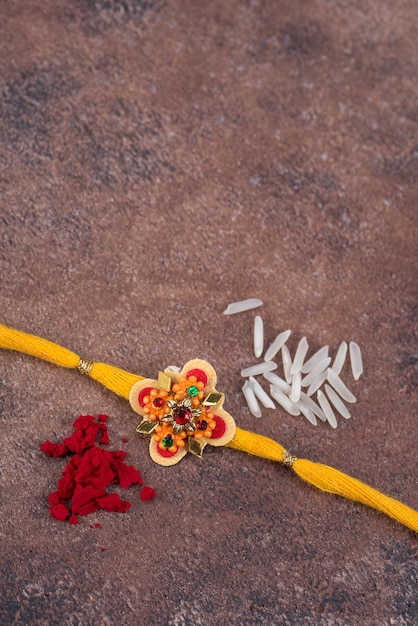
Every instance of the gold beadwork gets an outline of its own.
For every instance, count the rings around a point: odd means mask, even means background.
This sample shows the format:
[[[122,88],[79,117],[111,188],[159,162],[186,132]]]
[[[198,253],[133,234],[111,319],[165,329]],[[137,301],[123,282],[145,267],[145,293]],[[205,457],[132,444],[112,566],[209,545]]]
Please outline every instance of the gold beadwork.
[[[289,452],[285,451],[282,456],[281,461],[283,464],[291,468],[297,459],[297,457],[296,457]]]
[[[88,359],[83,359],[81,358],[77,367],[77,369],[81,374],[85,375],[89,375],[90,372],[93,366],[94,362]]]

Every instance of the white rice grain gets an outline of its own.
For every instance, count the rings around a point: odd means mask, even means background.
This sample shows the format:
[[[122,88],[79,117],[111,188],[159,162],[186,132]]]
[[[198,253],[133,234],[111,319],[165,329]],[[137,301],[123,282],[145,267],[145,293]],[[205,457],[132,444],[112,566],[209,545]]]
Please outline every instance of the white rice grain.
[[[255,298],[248,299],[232,303],[228,305],[226,310],[223,312],[225,315],[229,315],[238,313],[250,310],[258,307],[263,304],[262,300]]]
[[[252,386],[254,393],[257,398],[265,408],[276,409],[275,405],[272,400],[260,384],[253,376],[248,379]]]
[[[317,420],[312,410],[301,400],[297,401],[297,406],[303,415],[307,418],[309,422],[315,426],[317,425]]]
[[[287,395],[286,395],[275,386],[271,385],[270,388],[270,394],[273,398],[279,404],[290,414],[295,416],[300,415],[300,411],[298,407],[291,401]]]
[[[299,401],[301,392],[301,373],[299,372],[295,374],[294,374],[292,378],[292,382],[291,389],[290,398],[292,402],[296,403]]]
[[[257,315],[254,320],[254,355],[258,358],[262,355],[264,348],[264,338],[263,321],[261,316]]]
[[[324,393],[320,390],[318,390],[317,397],[320,405],[326,417],[328,422],[334,429],[337,428],[337,421],[334,413]]]
[[[292,375],[298,374],[300,372],[304,362],[305,357],[307,353],[309,346],[306,337],[302,337],[298,344],[294,358],[291,370]]]
[[[264,362],[250,366],[246,368],[241,371],[241,376],[244,377],[255,376],[270,371],[277,369],[277,363],[270,361],[268,362]]]
[[[283,367],[285,379],[288,384],[292,384],[292,376],[291,374],[292,362],[289,349],[286,345],[282,345],[282,357]]]
[[[331,361],[331,357],[325,357],[320,361],[316,365],[302,380],[302,386],[307,387],[327,369]]]
[[[246,401],[251,414],[258,418],[262,417],[261,416],[261,410],[257,401],[254,391],[250,382],[246,381],[242,388],[242,391]]]
[[[287,330],[278,334],[274,341],[272,343],[267,350],[265,354],[264,361],[270,361],[278,352],[286,342],[289,337],[291,333],[291,330]]]
[[[327,370],[318,375],[318,377],[314,380],[312,382],[308,388],[306,392],[308,396],[312,396],[321,386],[325,381],[327,378]]]
[[[335,373],[333,369],[328,368],[327,373],[327,379],[332,386],[335,390],[344,400],[350,403],[356,402],[356,398],[347,387],[340,377]]]
[[[304,363],[300,371],[304,374],[308,373],[314,369],[316,365],[329,355],[328,354],[329,346],[327,345],[318,350],[317,352]]]
[[[348,419],[352,416],[344,404],[341,399],[331,386],[325,383],[325,391],[330,401],[335,408],[338,412],[343,418]]]
[[[340,345],[337,352],[335,359],[332,366],[332,370],[338,375],[339,375],[342,369],[345,362],[347,351],[347,344],[344,340]]]
[[[302,392],[301,391],[301,395],[300,402],[303,402],[306,406],[310,408],[313,413],[322,421],[325,423],[326,419],[325,415],[322,410],[312,398],[306,394]]]
[[[289,395],[291,391],[291,386],[284,380],[282,378],[271,372],[265,372],[264,374],[263,372],[263,377],[267,380],[273,385],[283,392]]]
[[[351,341],[349,345],[351,366],[353,376],[355,380],[358,380],[363,372],[363,365],[361,351],[359,346],[355,341]]]

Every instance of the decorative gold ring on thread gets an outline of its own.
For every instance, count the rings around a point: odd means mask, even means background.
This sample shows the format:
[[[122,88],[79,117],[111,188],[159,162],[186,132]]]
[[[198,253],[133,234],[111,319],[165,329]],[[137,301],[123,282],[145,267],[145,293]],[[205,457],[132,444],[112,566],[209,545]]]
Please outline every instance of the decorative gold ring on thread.
[[[281,461],[283,464],[291,468],[297,459],[297,457],[296,457],[289,452],[285,451],[282,456]]]
[[[85,375],[89,375],[90,372],[93,366],[94,362],[88,359],[84,359],[80,358],[79,365],[78,363],[77,369],[81,374]]]

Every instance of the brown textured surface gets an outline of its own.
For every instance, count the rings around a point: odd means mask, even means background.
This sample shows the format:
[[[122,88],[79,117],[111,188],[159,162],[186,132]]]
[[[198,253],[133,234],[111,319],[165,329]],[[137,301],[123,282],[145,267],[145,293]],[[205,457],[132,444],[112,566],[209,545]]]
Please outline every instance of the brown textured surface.
[[[152,376],[162,367],[198,356],[210,360],[218,370],[219,388],[228,392],[226,406],[241,425],[278,439],[296,454],[335,466],[418,508],[415,341],[417,169],[417,3],[412,1],[254,1],[10,0],[0,7],[1,91],[0,161],[1,321],[49,338],[86,356]],[[206,450],[203,462],[191,457],[169,471],[155,466],[148,457],[146,443],[134,435],[136,420],[126,403],[87,379],[19,354],[0,353],[1,459],[1,539],[0,620],[2,624],[153,625],[169,626],[344,625],[410,625],[418,623],[416,535],[380,514],[305,486],[285,468],[230,450]],[[317,428],[278,411],[265,411],[261,421],[250,417],[241,396],[239,370],[252,361],[251,312],[232,319],[221,314],[228,302],[251,296],[263,297],[267,341],[287,326],[294,330],[291,347],[305,334],[312,349],[353,339],[361,344],[367,373],[353,386],[358,398],[353,418],[334,431],[321,424]],[[156,501],[143,503],[132,488],[133,508],[125,515],[96,514],[73,526],[49,519],[46,500],[64,465],[39,453],[39,442],[65,436],[78,413],[109,413],[113,448],[126,436],[128,457],[159,492]]]

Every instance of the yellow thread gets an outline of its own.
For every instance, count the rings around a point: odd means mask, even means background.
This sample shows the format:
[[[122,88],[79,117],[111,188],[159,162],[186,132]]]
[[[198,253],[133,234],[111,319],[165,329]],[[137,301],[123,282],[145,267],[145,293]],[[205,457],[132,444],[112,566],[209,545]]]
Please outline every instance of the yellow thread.
[[[80,357],[73,352],[63,347],[48,340],[10,328],[0,324],[0,348],[18,351],[41,359],[62,367],[77,369],[80,363]],[[144,378],[110,365],[94,362],[89,372],[89,377],[97,381],[115,393],[129,400],[129,394],[132,387],[138,381]]]
[[[45,339],[10,328],[0,324],[0,347],[21,352],[67,368],[77,368],[80,359],[79,356],[67,349]]]
[[[95,362],[89,375],[89,377],[100,383],[110,390],[128,400],[130,392],[134,384],[144,378],[144,377],[126,371],[113,366],[108,365],[104,363],[97,363]]]
[[[386,495],[358,480],[331,467],[304,459],[297,459],[292,468],[299,477],[321,490],[341,496],[361,503],[382,512],[418,533],[418,512],[397,500]]]
[[[304,459],[296,458],[292,465],[293,471],[303,480],[323,491],[341,496],[364,504],[382,512],[418,533],[418,512],[395,499],[385,495],[364,483],[331,467]],[[258,456],[278,462],[283,462],[284,457],[289,453],[280,444],[264,436],[251,432],[243,430],[237,427],[236,435],[227,446],[236,449]]]
[[[323,491],[335,494],[364,504],[382,512],[418,533],[418,512],[391,497],[385,495],[362,482],[328,466],[293,457],[282,445],[264,436],[237,428],[235,436],[226,446],[254,455],[291,466],[294,472],[303,480]],[[77,369],[80,363],[80,356],[50,341],[12,329],[0,324],[0,347],[25,353],[64,367]],[[88,376],[117,394],[127,399],[133,385],[143,377],[103,363],[93,362]]]
[[[283,454],[287,452],[285,448],[280,444],[262,435],[247,431],[237,427],[235,436],[226,446],[232,448],[239,450],[277,462],[281,462]]]

